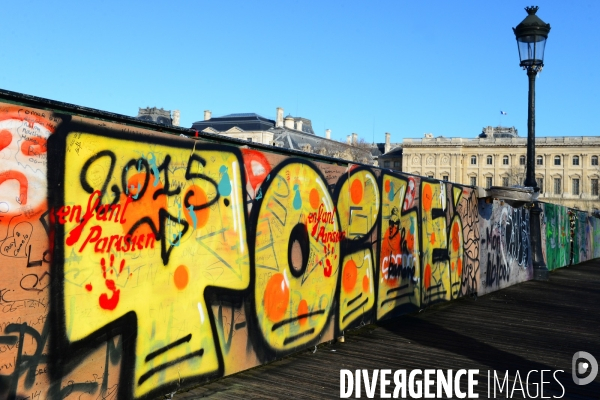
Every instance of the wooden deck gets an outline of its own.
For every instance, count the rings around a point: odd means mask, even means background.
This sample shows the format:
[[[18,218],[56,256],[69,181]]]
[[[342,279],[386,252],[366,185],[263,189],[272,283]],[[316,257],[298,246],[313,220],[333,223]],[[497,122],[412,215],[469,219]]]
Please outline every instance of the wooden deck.
[[[499,376],[509,370],[512,388],[515,374],[518,369],[524,386],[527,373],[531,370],[565,370],[556,374],[565,391],[564,399],[600,399],[600,372],[594,382],[584,386],[575,385],[571,376],[572,355],[579,350],[593,354],[600,362],[600,259],[585,263],[553,272],[549,282],[530,281],[478,298],[466,298],[429,309],[415,315],[406,316],[382,324],[366,326],[356,331],[346,334],[345,343],[333,343],[320,346],[314,351],[305,351],[276,362],[221,379],[186,392],[177,393],[174,398],[179,400],[206,397],[218,399],[262,398],[267,399],[299,398],[306,399],[340,398],[340,369],[392,369],[479,369],[477,392],[480,398],[488,398],[488,371],[496,370]],[[544,396],[560,396],[562,390],[550,373],[545,373]],[[540,375],[532,372],[529,383],[532,397],[535,391],[532,381],[540,382]],[[512,398],[522,398],[521,391],[515,391]],[[496,398],[508,397],[497,393]],[[366,398],[363,385],[362,398]],[[393,392],[393,383],[388,392]]]

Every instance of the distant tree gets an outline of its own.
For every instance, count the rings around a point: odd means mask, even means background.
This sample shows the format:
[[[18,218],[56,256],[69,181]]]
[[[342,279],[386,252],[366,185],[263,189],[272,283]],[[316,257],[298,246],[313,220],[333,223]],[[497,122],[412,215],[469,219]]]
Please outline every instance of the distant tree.
[[[365,149],[369,149],[373,146],[370,143],[366,142],[364,138],[359,138],[357,142],[354,146],[360,148]]]
[[[525,172],[525,166],[512,166],[506,171],[508,174],[509,182],[509,186],[524,186]]]

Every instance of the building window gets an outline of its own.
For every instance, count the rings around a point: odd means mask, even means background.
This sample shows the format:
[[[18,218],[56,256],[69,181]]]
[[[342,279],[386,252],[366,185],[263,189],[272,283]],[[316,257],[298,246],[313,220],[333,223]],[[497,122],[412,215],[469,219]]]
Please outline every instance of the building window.
[[[598,196],[599,194],[598,179],[591,179],[591,194],[595,196]]]
[[[540,193],[543,193],[543,178],[536,178],[536,182],[539,189],[540,189]]]
[[[470,185],[472,186],[476,186],[477,184],[477,178],[473,176],[471,177],[470,178]]]
[[[471,156],[471,165],[476,165],[477,163],[477,156]]]
[[[560,165],[561,165],[561,157],[559,156],[555,156],[554,160],[554,164],[555,166]]]
[[[579,195],[579,180],[578,178],[574,178],[573,180],[572,178],[572,194],[575,195]]]
[[[502,186],[507,187],[509,186],[509,178],[507,177],[502,177]]]
[[[492,177],[486,177],[486,186],[488,189],[492,187]]]
[[[594,166],[598,166],[598,156],[592,156],[591,159],[591,165]]]
[[[487,165],[491,165],[493,164],[493,160],[492,156],[487,156]]]
[[[253,142],[253,138],[251,137],[249,137],[245,139],[249,142]]]
[[[520,156],[519,160],[519,164],[521,165],[525,165],[526,163],[526,157],[522,155],[523,156]],[[506,165],[508,164],[507,162]]]
[[[442,179],[443,181],[447,181],[449,180],[449,176],[447,175],[443,175]]]
[[[428,175],[427,177],[431,179],[435,178],[434,177],[434,175]]]
[[[579,156],[573,156],[572,162],[573,164],[571,165],[575,166],[578,166],[579,164]]]
[[[390,166],[390,162],[388,161],[384,161],[384,168],[389,168]]]
[[[509,157],[507,156],[503,156],[503,165],[509,165]]]
[[[536,159],[536,165],[543,165],[543,156],[537,156]]]
[[[554,178],[554,194],[558,195],[561,194],[562,189],[561,186],[561,178]]]
[[[394,168],[399,169],[400,167],[400,161],[394,161]]]

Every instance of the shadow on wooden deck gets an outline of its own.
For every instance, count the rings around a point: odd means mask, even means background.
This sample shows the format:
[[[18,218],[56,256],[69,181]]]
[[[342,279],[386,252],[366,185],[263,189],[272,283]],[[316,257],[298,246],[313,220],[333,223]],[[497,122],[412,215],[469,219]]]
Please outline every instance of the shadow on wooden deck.
[[[509,392],[500,393],[497,386],[495,398],[509,398],[518,372],[525,390],[527,374],[535,369],[529,376],[529,394],[540,398],[539,388],[542,370],[551,370],[544,373],[544,396],[560,397],[564,390],[564,399],[600,399],[600,375],[590,384],[583,386],[575,385],[571,375],[571,363],[574,352],[585,351],[594,355],[600,362],[600,258],[575,266],[553,272],[549,282],[530,281],[477,298],[465,298],[428,309],[420,313],[365,327],[347,334],[345,343],[333,343],[318,347],[316,352],[306,351],[267,365],[239,373],[176,395],[175,399],[187,399],[208,397],[218,399],[261,398],[269,399],[296,398],[311,399],[340,398],[340,369],[368,369],[371,375],[373,369],[422,369],[479,369],[477,392],[480,398],[488,398],[488,371],[492,378],[495,370],[501,381],[509,370]],[[523,398],[523,394],[518,383],[511,398]],[[489,398],[494,398],[492,380]],[[388,388],[388,393],[393,392],[393,382]],[[367,398],[363,386],[361,398]],[[379,386],[375,394],[379,399]]]

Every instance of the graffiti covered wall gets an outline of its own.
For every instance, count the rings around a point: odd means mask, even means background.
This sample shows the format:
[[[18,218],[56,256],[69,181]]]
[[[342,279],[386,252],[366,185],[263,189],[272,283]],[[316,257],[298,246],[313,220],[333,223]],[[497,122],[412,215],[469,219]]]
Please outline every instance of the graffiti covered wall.
[[[571,210],[570,214],[571,216],[573,228],[573,242],[572,240],[573,256],[572,263],[575,264],[589,260],[593,258],[593,229],[590,221],[588,217],[588,213],[575,210]]]
[[[139,128],[6,104],[1,108],[2,170],[1,221],[3,280],[1,290],[2,323],[0,377],[3,398],[28,397],[93,397],[150,398],[177,388],[239,371],[333,338],[345,330],[476,292],[479,285],[477,198],[470,188],[358,166],[329,164],[296,157],[158,133]]]
[[[481,276],[482,286],[479,291],[480,295],[486,293],[531,279],[533,275],[533,270],[531,260],[531,250],[529,246],[529,210],[525,208],[515,208],[496,200],[489,203],[482,200],[479,204],[479,212],[481,236],[480,240],[481,262]]]
[[[591,259],[600,258],[600,219],[592,216],[588,216],[588,221],[591,227],[592,247],[593,255]]]
[[[485,293],[532,277],[527,237],[528,211],[479,201],[473,188],[364,166],[342,164],[245,146],[172,135],[113,121],[0,103],[0,360],[0,398],[150,398],[258,365],[339,336],[343,331],[468,295]]]
[[[544,252],[544,257],[548,269],[552,270],[566,266],[570,264],[570,252],[571,248],[570,237],[570,222],[568,208],[563,206],[547,203],[539,203],[544,213],[541,217],[541,230],[546,233],[542,237],[546,244],[542,246]]]

